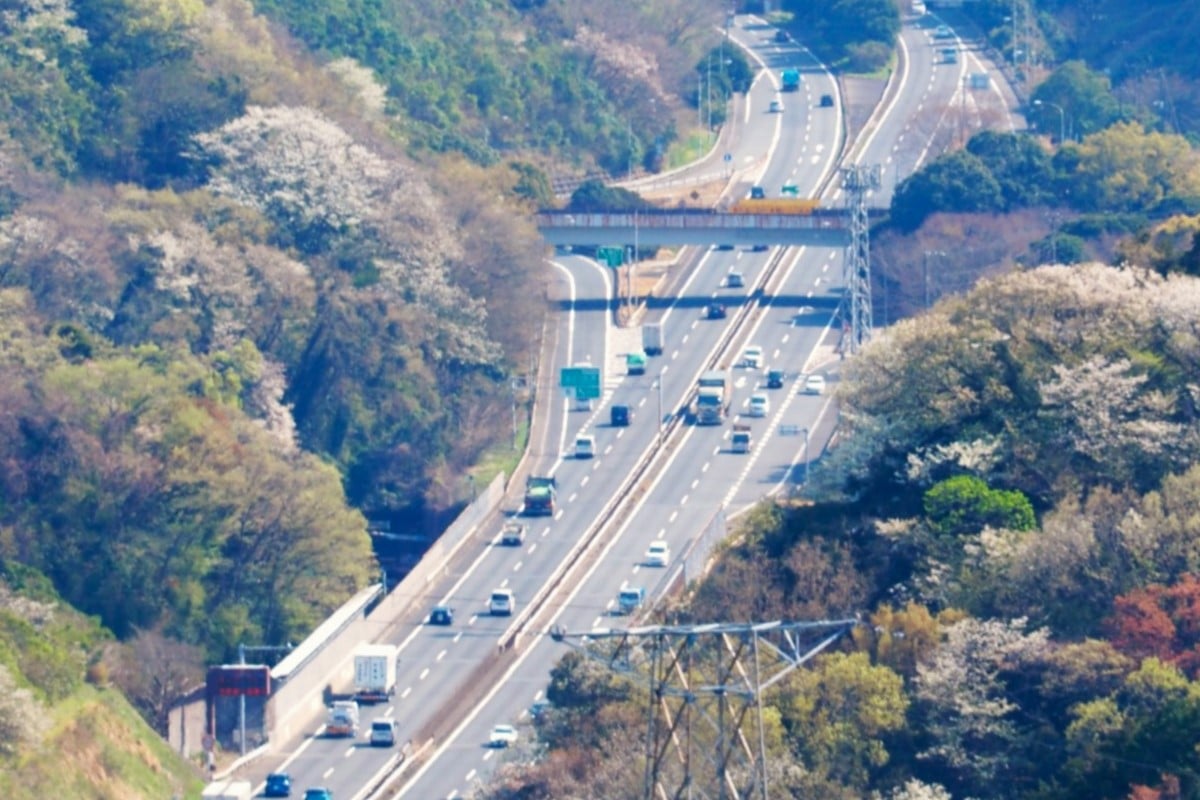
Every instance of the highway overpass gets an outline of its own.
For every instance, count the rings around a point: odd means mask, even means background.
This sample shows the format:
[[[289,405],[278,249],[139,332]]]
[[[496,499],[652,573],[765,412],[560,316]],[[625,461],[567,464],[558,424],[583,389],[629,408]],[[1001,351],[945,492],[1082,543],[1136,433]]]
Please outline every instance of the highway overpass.
[[[721,212],[701,209],[663,210],[654,209],[634,212],[591,212],[541,211],[535,216],[539,231],[548,243],[557,246],[606,246],[610,245],[667,246],[724,244],[749,246],[760,245],[843,247],[849,244],[849,213],[844,210],[818,210],[806,215]]]

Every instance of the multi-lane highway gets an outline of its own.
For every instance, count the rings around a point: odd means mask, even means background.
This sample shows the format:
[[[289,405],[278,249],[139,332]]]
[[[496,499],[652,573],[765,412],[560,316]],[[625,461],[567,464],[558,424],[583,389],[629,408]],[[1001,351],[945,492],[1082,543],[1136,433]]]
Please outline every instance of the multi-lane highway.
[[[422,604],[446,603],[457,610],[452,627],[413,626],[396,634],[401,653],[395,702],[364,710],[363,729],[374,715],[398,719],[401,740],[409,739],[457,706],[478,664],[493,656],[512,619],[487,615],[487,600],[494,587],[514,590],[519,612],[553,573],[653,447],[659,432],[659,405],[667,415],[685,406],[696,380],[731,325],[746,319],[723,362],[734,377],[733,410],[755,433],[750,454],[731,453],[728,426],[680,428],[670,446],[667,464],[641,490],[638,504],[581,573],[570,577],[567,594],[555,598],[553,622],[573,631],[621,623],[610,612],[622,586],[642,586],[653,596],[678,566],[678,555],[717,514],[731,515],[803,474],[802,462],[817,452],[833,427],[829,396],[798,393],[800,377],[810,372],[827,373],[833,388],[838,360],[834,313],[840,293],[841,253],[803,248],[781,252],[711,250],[671,290],[672,299],[650,313],[665,326],[667,347],[642,377],[612,376],[603,400],[590,409],[577,409],[559,397],[543,403],[550,416],[546,441],[535,442],[533,473],[556,475],[559,505],[554,517],[529,519],[529,535],[521,547],[501,547],[496,526],[465,546],[450,577],[434,584]],[[774,195],[784,183],[795,183],[805,195],[814,196],[835,172],[843,136],[841,108],[819,106],[821,94],[837,95],[836,83],[813,58],[795,45],[774,43],[773,29],[750,17],[739,17],[731,33],[765,68],[748,101],[743,134],[730,159]],[[562,649],[544,636],[531,638],[504,676],[488,689],[452,733],[438,742],[403,779],[401,796],[426,799],[464,796],[510,752],[485,747],[493,723],[521,723],[529,705],[539,696]],[[556,293],[568,311],[559,317],[554,367],[585,362],[608,365],[614,354],[609,273],[588,260],[569,256],[555,263]],[[939,77],[926,27],[905,30],[910,79],[899,77],[882,116],[872,122],[858,160],[899,158],[901,140],[917,146],[913,125],[928,110],[954,102],[960,77]],[[304,741],[283,765],[299,787],[327,785],[337,798],[360,798],[396,757],[394,749],[371,749],[362,742],[315,737]],[[788,376],[782,389],[762,389],[765,372],[735,367],[743,346],[752,342],[764,347],[767,368],[782,368]],[[783,95],[784,113],[766,111],[777,94],[779,69],[797,65],[805,74],[799,92]],[[645,566],[642,556],[650,539],[668,540],[673,558],[666,568]],[[596,436],[596,458],[570,458],[568,442],[585,429]],[[753,391],[768,391],[772,407],[765,418],[746,419],[740,415]],[[629,428],[608,426],[608,407],[617,402],[636,410]],[[702,306],[717,297],[732,311],[728,320],[702,320]],[[729,288],[726,275],[735,266],[745,274],[745,288]],[[769,265],[778,265],[766,286],[762,278]],[[922,58],[911,52],[921,41],[928,50]],[[917,163],[904,147],[904,166]],[[746,316],[733,312],[752,305]]]

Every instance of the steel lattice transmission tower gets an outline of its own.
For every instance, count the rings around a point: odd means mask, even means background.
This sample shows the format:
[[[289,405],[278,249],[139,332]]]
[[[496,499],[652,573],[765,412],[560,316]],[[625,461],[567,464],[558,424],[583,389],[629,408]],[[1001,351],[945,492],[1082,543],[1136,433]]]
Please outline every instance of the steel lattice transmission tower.
[[[615,672],[647,681],[647,730],[645,740],[644,800],[769,798],[761,694],[850,631],[859,621],[851,619],[830,621],[654,626],[626,629],[596,629],[576,634],[555,628],[550,635]]]
[[[844,269],[844,285],[848,302],[842,305],[846,324],[844,333],[849,339],[848,343],[843,341],[843,350],[855,355],[871,336],[872,314],[869,239],[869,225],[866,201],[867,191],[881,187],[881,167],[877,165],[867,166],[855,165],[841,168],[850,218],[850,242],[846,255]]]

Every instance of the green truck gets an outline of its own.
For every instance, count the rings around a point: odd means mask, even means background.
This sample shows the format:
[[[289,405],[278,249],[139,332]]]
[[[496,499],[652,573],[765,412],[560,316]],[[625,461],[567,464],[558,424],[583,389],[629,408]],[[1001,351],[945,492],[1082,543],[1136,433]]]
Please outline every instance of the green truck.
[[[526,481],[526,486],[523,511],[524,516],[552,516],[555,510],[556,492],[556,479],[552,477],[540,476],[529,476]]]
[[[627,375],[643,375],[646,370],[646,364],[647,358],[645,353],[641,351],[635,351],[627,354],[626,361]]]

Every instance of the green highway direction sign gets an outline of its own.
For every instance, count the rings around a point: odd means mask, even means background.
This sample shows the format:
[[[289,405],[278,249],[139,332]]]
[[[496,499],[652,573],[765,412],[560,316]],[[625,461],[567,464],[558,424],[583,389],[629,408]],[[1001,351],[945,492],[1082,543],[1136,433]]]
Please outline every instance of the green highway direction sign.
[[[624,247],[602,246],[597,248],[596,255],[597,261],[604,263],[610,267],[620,267],[624,262]]]
[[[601,395],[601,382],[600,371],[599,367],[583,366],[574,366],[561,368],[560,386],[567,390],[577,400],[584,400],[599,399]]]

